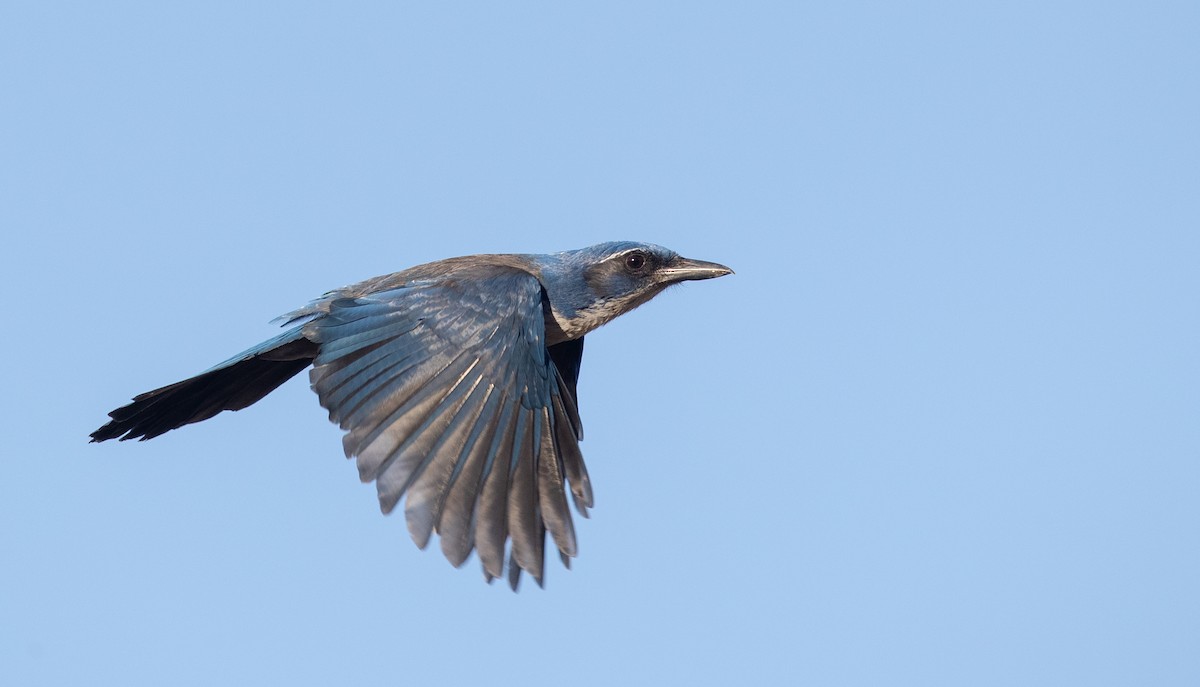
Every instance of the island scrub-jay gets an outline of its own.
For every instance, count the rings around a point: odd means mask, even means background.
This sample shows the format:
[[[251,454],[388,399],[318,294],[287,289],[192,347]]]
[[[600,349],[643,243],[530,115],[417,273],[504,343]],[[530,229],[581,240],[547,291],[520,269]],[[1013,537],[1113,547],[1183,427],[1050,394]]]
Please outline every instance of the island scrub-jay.
[[[178,427],[251,405],[311,364],[310,383],[330,418],[346,432],[343,441],[346,457],[356,457],[362,481],[375,481],[382,512],[389,513],[406,493],[405,516],[412,539],[423,549],[436,530],[445,556],[457,567],[476,549],[488,581],[503,575],[505,544],[511,538],[507,578],[515,590],[523,569],[542,584],[545,532],[550,531],[565,566],[576,553],[576,540],[563,486],[568,484],[576,509],[585,516],[594,499],[578,443],[583,438],[575,394],[585,335],[679,282],[720,277],[733,271],[722,265],[683,258],[668,249],[644,243],[612,242],[572,251],[543,255],[479,255],[442,260],[341,288],[279,319],[288,330],[194,377],[145,393],[110,413],[112,420],[91,434],[92,441],[150,439]]]

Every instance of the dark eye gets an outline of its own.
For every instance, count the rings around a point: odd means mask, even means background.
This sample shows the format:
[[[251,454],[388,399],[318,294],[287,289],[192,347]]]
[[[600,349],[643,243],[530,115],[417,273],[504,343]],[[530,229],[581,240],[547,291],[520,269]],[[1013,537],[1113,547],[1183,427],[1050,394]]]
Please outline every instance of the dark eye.
[[[646,262],[646,255],[640,252],[634,252],[629,254],[625,258],[625,266],[632,271],[637,271],[643,268]]]

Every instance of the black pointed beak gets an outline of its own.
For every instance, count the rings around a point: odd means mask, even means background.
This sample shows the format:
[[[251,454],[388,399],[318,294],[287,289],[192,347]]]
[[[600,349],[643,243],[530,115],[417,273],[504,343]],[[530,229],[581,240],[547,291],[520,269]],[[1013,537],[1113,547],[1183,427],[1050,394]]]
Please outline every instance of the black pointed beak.
[[[710,279],[735,273],[732,269],[717,263],[690,259],[679,257],[657,271],[659,281],[663,283],[676,283],[681,281]]]

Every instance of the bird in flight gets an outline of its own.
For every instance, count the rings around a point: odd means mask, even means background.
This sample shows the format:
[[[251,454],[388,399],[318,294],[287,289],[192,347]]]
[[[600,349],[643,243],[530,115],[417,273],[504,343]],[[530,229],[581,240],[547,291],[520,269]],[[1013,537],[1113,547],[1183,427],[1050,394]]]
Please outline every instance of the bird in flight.
[[[646,302],[673,284],[732,274],[724,265],[685,258],[659,245],[613,241],[562,253],[477,255],[436,261],[341,288],[279,318],[286,331],[191,378],[136,396],[131,403],[109,413],[111,420],[91,434],[92,441],[150,439],[179,427],[251,405],[306,368],[319,401],[342,430],[345,456],[356,458],[361,480],[375,482],[382,512],[390,514],[404,495],[407,526],[415,543],[423,549],[435,531],[447,560],[459,567],[476,550],[488,582],[505,574],[514,591],[524,570],[542,585],[547,530],[565,566],[578,550],[566,492],[583,517],[593,505],[592,490],[579,446],[583,433],[575,398],[585,334]]]

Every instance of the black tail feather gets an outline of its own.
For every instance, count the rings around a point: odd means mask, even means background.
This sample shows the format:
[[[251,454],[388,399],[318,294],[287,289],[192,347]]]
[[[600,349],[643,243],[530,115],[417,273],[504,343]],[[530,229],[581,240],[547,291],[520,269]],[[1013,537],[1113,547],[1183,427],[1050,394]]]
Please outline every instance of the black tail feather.
[[[176,383],[138,395],[131,403],[108,413],[112,420],[91,434],[92,443],[117,438],[121,440],[153,438],[178,427],[210,418],[224,410],[239,410],[253,404],[310,365],[317,354],[317,344],[305,339],[299,339],[270,350]]]

